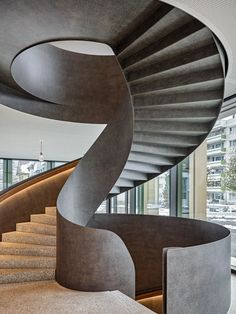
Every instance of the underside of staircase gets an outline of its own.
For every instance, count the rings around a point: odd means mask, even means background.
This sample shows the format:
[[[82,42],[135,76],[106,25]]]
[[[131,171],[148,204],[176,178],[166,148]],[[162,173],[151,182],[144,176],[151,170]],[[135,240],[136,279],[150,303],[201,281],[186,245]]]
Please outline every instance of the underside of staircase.
[[[18,223],[16,226],[16,231],[5,233],[2,236],[2,242],[0,242],[0,284],[25,282],[55,280],[56,254],[56,207],[46,207],[45,214],[35,214],[31,215],[30,222]]]

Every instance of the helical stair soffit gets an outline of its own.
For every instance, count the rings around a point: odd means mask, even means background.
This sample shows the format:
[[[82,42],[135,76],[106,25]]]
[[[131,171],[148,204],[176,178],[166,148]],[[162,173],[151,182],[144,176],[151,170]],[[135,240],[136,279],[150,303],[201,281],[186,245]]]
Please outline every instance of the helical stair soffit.
[[[224,47],[227,54],[229,65],[228,72],[226,77],[225,86],[226,84],[224,97],[227,98],[236,93],[236,43],[235,36],[233,31],[236,27],[235,13],[236,13],[236,1],[209,0],[208,1],[202,0],[162,0],[166,3],[174,6],[190,14],[204,23],[208,27],[213,31],[220,40]]]
[[[118,289],[133,297],[135,292],[135,272],[132,259],[122,240],[114,232],[86,227],[99,206],[105,198],[129,189],[155,177],[173,166],[192,152],[206,137],[215,122],[220,111],[224,92],[224,71],[218,47],[210,31],[203,24],[186,13],[158,1],[135,0],[105,1],[59,1],[53,2],[32,0],[28,1],[0,1],[0,102],[9,107],[29,113],[53,119],[76,122],[108,124],[104,130],[85,155],[68,179],[60,192],[57,203],[58,212],[57,251],[57,281],[67,287],[80,290],[94,291]],[[116,55],[91,55],[77,52],[72,49],[62,49],[60,41],[86,40],[106,44],[112,48]],[[90,268],[98,254],[100,258],[96,263],[96,270]]]

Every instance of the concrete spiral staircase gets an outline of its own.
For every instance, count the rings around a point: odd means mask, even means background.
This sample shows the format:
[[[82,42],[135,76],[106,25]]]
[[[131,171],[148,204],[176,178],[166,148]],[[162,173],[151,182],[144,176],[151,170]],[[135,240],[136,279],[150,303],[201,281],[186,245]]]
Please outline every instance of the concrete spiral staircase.
[[[0,284],[11,283],[15,283],[35,281],[50,280],[55,279],[56,255],[56,207],[46,207],[45,214],[32,214],[30,222],[20,223],[16,224],[16,231],[5,233],[2,236],[2,242],[0,242]]]
[[[82,236],[91,236],[92,241],[84,241],[81,245],[86,261],[87,245],[94,244],[94,254],[101,253],[100,263],[105,277],[107,268],[102,259],[110,266],[110,260],[114,260],[124,279],[122,283],[127,279],[127,295],[134,295],[134,269],[133,262],[126,247],[117,235],[94,228],[86,228],[98,205],[105,198],[121,193],[157,176],[173,166],[190,154],[204,139],[210,131],[219,113],[223,97],[224,87],[224,70],[222,66],[223,60],[210,30],[201,23],[186,13],[158,1],[150,1],[149,11],[145,1],[127,1],[127,14],[131,21],[127,22],[120,9],[119,2],[114,2],[109,17],[116,16],[116,5],[121,17],[112,28],[105,23],[101,27],[102,31],[98,34],[93,22],[85,35],[80,36],[105,42],[102,32],[107,34],[106,42],[113,48],[120,66],[126,78],[134,107],[134,130],[132,146],[127,162],[126,161],[129,151],[132,127],[131,103],[127,93],[127,87],[122,78],[118,78],[121,93],[122,102],[117,101],[120,111],[117,116],[113,115],[113,124],[109,122],[106,133],[102,133],[99,139],[81,161],[81,167],[76,169],[60,193],[58,207],[60,220],[59,229],[60,256],[57,260],[57,269],[61,275],[68,273],[62,268],[74,266],[74,273],[78,273],[76,256],[77,240],[82,241]],[[13,58],[21,51],[12,64],[12,72],[6,74],[6,82],[0,83],[0,101],[10,107],[49,118],[80,122],[73,110],[79,115],[76,99],[71,96],[70,90],[78,90],[77,81],[77,72],[73,73],[70,87],[67,78],[67,66],[72,59],[70,53],[64,54],[52,75],[63,79],[65,94],[58,92],[56,82],[46,81],[47,75],[45,75],[44,90],[37,89],[38,85],[20,78],[27,72],[18,67],[19,81],[14,74],[14,63],[17,71],[17,61],[28,61],[26,53],[39,49],[48,49],[49,53],[56,51],[50,44],[52,38],[78,38],[77,29],[80,19],[71,13],[72,9],[68,6],[61,14],[66,22],[61,22],[62,17],[54,19],[55,24],[51,23],[51,17],[38,25],[40,32],[28,32],[23,47],[12,36],[9,48],[10,54]],[[46,215],[31,215],[31,222],[18,224],[16,232],[3,234],[3,241],[0,246],[0,273],[1,282],[16,282],[32,280],[44,280],[54,278],[55,257],[55,211],[46,209]],[[109,162],[111,151],[116,158],[116,168],[106,181],[102,176]],[[97,115],[92,112],[91,116],[95,119],[94,123],[104,123],[111,120],[111,111],[103,120],[97,121],[98,116],[107,113],[96,107]],[[96,284],[119,280],[112,272],[117,267],[112,267],[109,278],[105,280],[97,280]],[[98,17],[94,4],[99,11],[99,2],[88,1],[91,7],[91,16]],[[72,246],[68,247],[66,240],[70,238],[72,227],[75,240]],[[32,83],[32,97],[22,83]],[[100,234],[106,240],[109,250],[101,245],[102,241],[98,242]],[[120,97],[112,95],[109,99],[102,97],[109,110],[109,101]],[[114,133],[119,141],[119,148],[115,153]],[[37,13],[42,18],[48,14],[49,10]],[[113,56],[109,66],[118,64]],[[82,106],[86,103],[87,91],[81,102]],[[85,106],[83,123],[89,111]],[[75,196],[74,204],[68,204],[67,199],[71,200]],[[86,197],[91,195],[90,186],[94,188],[93,197]],[[124,267],[121,265],[125,257],[128,262]],[[81,269],[81,276],[87,275],[86,270]],[[71,30],[72,19],[77,26]],[[95,170],[97,171],[96,180],[92,178]],[[142,15],[142,5],[147,9]],[[106,91],[104,87],[101,93],[103,97]],[[119,130],[124,138],[118,138]],[[25,49],[33,44],[38,43],[30,49]],[[133,15],[132,6],[137,8]],[[120,34],[118,29],[125,25]],[[45,1],[45,7],[52,5]],[[91,263],[95,263],[91,253]],[[47,44],[36,45],[41,41]],[[88,57],[79,55],[78,59]],[[47,37],[49,28],[51,37]],[[117,181],[117,173],[121,174]],[[60,278],[59,282],[67,282]],[[62,9],[67,3],[63,2]],[[70,25],[65,24],[69,19]],[[68,70],[73,71],[72,65]],[[56,92],[51,93],[54,87]],[[94,161],[99,157],[99,162]],[[100,251],[105,248],[105,253]],[[127,132],[129,137],[125,139]],[[13,48],[17,50],[12,53]]]
[[[211,32],[201,23],[178,9],[162,4],[157,11],[147,18],[139,27],[135,29],[117,45],[115,50],[127,80],[133,100],[135,121],[133,143],[129,157],[121,176],[112,190],[111,194],[118,194],[164,172],[186,157],[200,144],[210,131],[219,112],[223,97],[224,79],[222,68],[222,62]]]

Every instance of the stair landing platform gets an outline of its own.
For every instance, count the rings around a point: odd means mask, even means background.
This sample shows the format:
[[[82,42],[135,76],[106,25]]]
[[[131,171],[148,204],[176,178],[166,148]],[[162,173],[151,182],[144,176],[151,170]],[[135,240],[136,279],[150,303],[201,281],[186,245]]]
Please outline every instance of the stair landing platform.
[[[148,314],[155,313],[118,291],[94,292],[84,292],[71,290],[63,287],[54,281],[42,281],[40,282],[1,284],[0,287],[0,313],[9,314],[43,314],[48,313],[67,314],[71,313],[90,314]]]

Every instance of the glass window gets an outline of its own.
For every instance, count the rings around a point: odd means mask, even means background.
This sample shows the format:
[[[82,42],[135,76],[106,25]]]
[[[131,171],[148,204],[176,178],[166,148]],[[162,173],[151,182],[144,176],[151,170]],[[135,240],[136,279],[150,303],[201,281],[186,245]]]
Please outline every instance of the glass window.
[[[52,161],[51,164],[51,168],[55,168],[63,165],[67,162],[58,161]]]
[[[189,161],[189,157],[186,158],[186,159],[181,162],[178,166],[178,216],[183,217],[189,217],[190,207],[190,201],[189,197],[190,193],[190,176]]]
[[[25,160],[13,160],[10,162],[10,166],[8,169],[9,175],[8,186],[15,184],[30,177],[41,173],[46,171],[50,169],[50,166],[48,162],[33,161]]]
[[[0,159],[0,191],[3,190],[4,186],[3,170],[3,159]]]
[[[170,185],[169,176],[169,170],[158,177],[151,180],[140,186],[136,190],[136,203],[137,213],[143,214],[154,215],[169,215],[169,183]]]
[[[232,242],[232,264],[236,267],[236,156],[234,151],[236,144],[236,116],[232,116],[224,119],[218,120],[218,124],[224,124],[225,128],[225,137],[220,138],[218,144],[219,145],[224,148],[221,156],[213,155],[211,160],[222,160],[221,164],[214,165],[209,163],[210,159],[208,159],[207,166],[207,208],[206,212],[207,220],[216,223],[223,225],[230,229]],[[212,134],[216,134],[213,127],[213,131],[209,135],[207,139],[208,146],[207,148],[209,151]]]
[[[126,200],[127,194],[126,192],[118,195],[117,196],[117,213],[127,213],[127,209]]]
[[[97,210],[96,213],[106,213],[106,201],[103,201],[102,203]]]
[[[41,162],[37,160],[24,160],[0,159],[0,191],[9,187],[12,185],[36,175],[51,169],[62,165],[66,163],[67,162],[57,161],[45,161]]]

